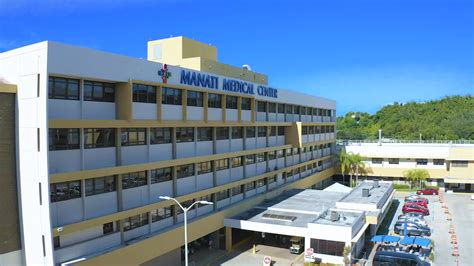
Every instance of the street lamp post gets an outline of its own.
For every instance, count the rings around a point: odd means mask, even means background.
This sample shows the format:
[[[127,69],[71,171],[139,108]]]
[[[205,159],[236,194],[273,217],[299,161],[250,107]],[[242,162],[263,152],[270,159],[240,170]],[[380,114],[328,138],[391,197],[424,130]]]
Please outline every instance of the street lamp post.
[[[183,210],[184,216],[184,232],[185,260],[185,266],[188,266],[188,250],[187,231],[187,213],[194,205],[199,204],[207,205],[211,205],[214,203],[207,201],[195,201],[194,203],[187,207],[183,207],[176,199],[168,196],[159,196],[160,199],[167,200],[172,200]]]

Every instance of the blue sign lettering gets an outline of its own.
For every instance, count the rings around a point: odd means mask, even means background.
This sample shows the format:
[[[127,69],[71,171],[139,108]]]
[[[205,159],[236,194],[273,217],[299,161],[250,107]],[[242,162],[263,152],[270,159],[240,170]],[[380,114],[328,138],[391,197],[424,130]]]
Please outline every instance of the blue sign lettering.
[[[207,74],[181,70],[181,76],[180,83],[192,86],[214,89],[219,89],[219,77]],[[228,79],[224,78],[222,85],[222,90],[227,91],[251,95],[255,95],[254,85],[255,84],[239,80]],[[277,93],[277,89],[260,85],[259,84],[256,91],[258,95],[267,97],[278,98]]]
[[[208,74],[192,72],[183,70],[181,72],[181,76],[180,83],[183,84],[200,87],[215,89],[218,89],[218,77],[209,75]]]

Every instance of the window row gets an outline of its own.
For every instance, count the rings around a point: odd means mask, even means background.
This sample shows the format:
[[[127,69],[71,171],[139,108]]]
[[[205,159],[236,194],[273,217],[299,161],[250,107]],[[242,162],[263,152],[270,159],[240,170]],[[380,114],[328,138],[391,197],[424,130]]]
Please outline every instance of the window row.
[[[324,133],[334,133],[335,131],[335,126],[326,126],[322,125],[324,126],[302,126],[302,135],[308,135]]]
[[[56,77],[49,77],[48,84],[48,97],[52,99],[79,100],[81,97],[81,89],[80,80],[76,79]],[[203,107],[206,100],[209,108],[222,108],[224,104],[227,109],[238,109],[238,96],[226,95],[224,103],[222,94],[208,93],[207,99],[204,99],[204,93],[190,90],[186,94],[187,106]],[[264,112],[279,113],[325,116],[334,116],[334,110],[315,108],[286,104],[257,101],[257,112]],[[116,88],[114,83],[84,80],[83,85],[83,99],[86,101],[115,102],[115,94]],[[153,103],[157,103],[157,86],[142,84],[133,84],[132,91],[132,102]],[[168,87],[162,87],[161,98],[162,104],[178,105],[182,105],[183,97],[182,90]],[[251,110],[251,98],[246,98],[242,97],[240,105],[242,110]]]
[[[335,115],[334,110],[308,107],[293,105],[289,104],[277,103],[261,101],[257,101],[257,112],[264,112],[285,114],[295,114],[319,116],[325,116],[330,117]]]
[[[232,127],[230,132],[230,127],[216,127],[216,140],[235,139],[241,139],[244,135],[244,129],[247,138],[260,137],[267,137],[267,130],[270,136],[284,136],[285,131],[283,126],[274,126],[270,127],[257,127],[257,133],[254,127]],[[68,150],[80,148],[80,129],[56,128],[58,129],[49,129],[49,150]],[[86,128],[83,133],[84,149],[97,148],[116,147],[116,130],[112,128]],[[176,143],[195,142],[195,129],[197,132],[197,141],[212,141],[214,132],[212,127],[201,127],[197,128],[189,127],[176,127]],[[123,128],[120,132],[120,140],[122,146],[147,145],[147,128]],[[150,145],[172,143],[172,128],[150,128]]]
[[[400,159],[398,158],[388,158],[388,163],[392,165],[397,165],[400,163]],[[416,164],[419,165],[427,165],[428,163],[428,159],[415,159]],[[384,160],[383,158],[371,158],[372,164],[382,164]],[[433,159],[433,165],[443,165],[445,164],[445,160],[443,159]]]

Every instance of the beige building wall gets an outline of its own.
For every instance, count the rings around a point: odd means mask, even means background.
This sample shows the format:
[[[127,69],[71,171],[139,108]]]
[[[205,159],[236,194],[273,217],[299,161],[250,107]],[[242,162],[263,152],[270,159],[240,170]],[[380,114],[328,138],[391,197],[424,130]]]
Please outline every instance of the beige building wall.
[[[268,79],[267,75],[248,70],[243,68],[221,63],[217,61],[217,48],[214,46],[200,42],[181,36],[175,37],[151,41],[149,41],[147,49],[148,53],[147,59],[151,61],[189,68],[197,71],[201,71],[229,77],[267,85],[268,83]]]

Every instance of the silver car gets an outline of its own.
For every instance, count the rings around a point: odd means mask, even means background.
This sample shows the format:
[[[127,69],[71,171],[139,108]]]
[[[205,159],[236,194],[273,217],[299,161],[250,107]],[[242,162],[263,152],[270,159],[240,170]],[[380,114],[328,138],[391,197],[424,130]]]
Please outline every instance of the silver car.
[[[422,218],[414,217],[401,217],[403,218],[399,218],[398,221],[411,222],[418,224],[422,226],[427,226],[427,225],[426,221]]]

